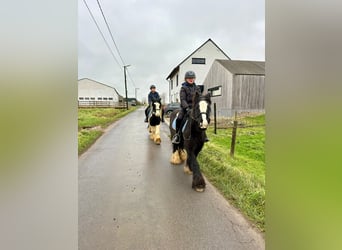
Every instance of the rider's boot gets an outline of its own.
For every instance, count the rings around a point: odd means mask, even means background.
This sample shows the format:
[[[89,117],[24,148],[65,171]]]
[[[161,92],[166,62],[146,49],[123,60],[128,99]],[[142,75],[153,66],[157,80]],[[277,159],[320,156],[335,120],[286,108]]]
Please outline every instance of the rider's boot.
[[[182,121],[181,119],[177,119],[176,122],[176,134],[173,136],[172,141],[173,144],[179,144],[180,142],[181,136],[180,132],[181,132],[180,126],[181,126]]]

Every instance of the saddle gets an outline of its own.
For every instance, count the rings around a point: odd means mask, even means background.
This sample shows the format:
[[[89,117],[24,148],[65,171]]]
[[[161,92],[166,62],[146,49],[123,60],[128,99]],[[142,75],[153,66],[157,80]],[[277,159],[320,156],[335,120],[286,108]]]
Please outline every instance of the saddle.
[[[186,115],[183,119],[186,119],[185,122],[182,123],[184,124],[183,127],[181,129],[182,133],[183,131],[183,134],[186,128],[188,123],[188,119]],[[176,116],[172,123],[172,127],[175,131],[176,129],[176,121],[178,117],[179,113],[178,111],[176,115]]]

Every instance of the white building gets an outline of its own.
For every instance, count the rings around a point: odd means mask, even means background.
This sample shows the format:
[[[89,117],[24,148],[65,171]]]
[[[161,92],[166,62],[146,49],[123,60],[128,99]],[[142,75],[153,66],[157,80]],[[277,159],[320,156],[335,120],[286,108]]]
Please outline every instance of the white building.
[[[78,100],[79,106],[110,106],[112,107],[121,106],[122,101],[123,99],[116,90],[115,88],[99,82],[86,78],[78,80]]]
[[[211,66],[215,59],[220,59],[231,60],[210,38],[208,40],[187,57],[173,69],[166,79],[169,83],[169,97],[170,103],[175,102],[179,102],[179,94],[181,85],[184,81],[184,76],[187,71],[191,70],[195,72],[196,76],[196,84],[201,85],[204,81],[207,74]]]

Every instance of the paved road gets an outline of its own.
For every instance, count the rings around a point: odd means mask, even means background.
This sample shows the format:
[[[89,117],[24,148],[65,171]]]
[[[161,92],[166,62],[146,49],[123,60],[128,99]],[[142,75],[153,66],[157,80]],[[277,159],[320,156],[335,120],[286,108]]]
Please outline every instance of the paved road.
[[[162,124],[162,144],[158,146],[149,140],[146,125],[143,121],[144,117],[143,109],[139,109],[118,121],[85,153],[79,159],[79,250],[142,249],[229,249],[233,250],[242,249],[264,249],[264,241],[261,235],[255,231],[237,211],[227,203],[209,182],[204,193],[197,193],[191,189],[191,176],[184,174],[182,166],[174,166],[169,163],[169,158],[171,154],[171,144],[168,136],[169,132],[166,124]]]

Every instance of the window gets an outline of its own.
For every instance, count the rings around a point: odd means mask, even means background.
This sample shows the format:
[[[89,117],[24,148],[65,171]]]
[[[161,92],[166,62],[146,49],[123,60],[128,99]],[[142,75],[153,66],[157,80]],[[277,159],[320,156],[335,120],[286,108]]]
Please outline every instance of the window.
[[[89,100],[89,97],[85,97],[85,100]]]
[[[171,89],[173,89],[173,80],[171,78],[170,82],[171,86]]]
[[[112,100],[113,100],[113,97],[110,97],[107,99]]]
[[[206,64],[206,62],[205,58],[192,58],[192,64]]]
[[[96,99],[101,100],[102,100],[102,97],[99,97]]]
[[[84,100],[84,97],[79,97],[79,100]]]
[[[179,80],[178,73],[176,76],[176,86],[178,86]]]
[[[222,94],[222,86],[218,86],[216,87],[210,88],[209,87],[208,92],[210,92],[212,97],[217,96],[221,96]]]
[[[95,97],[92,97],[89,99],[94,100],[95,100]]]
[[[107,97],[103,97],[103,100],[108,100],[108,98]]]

